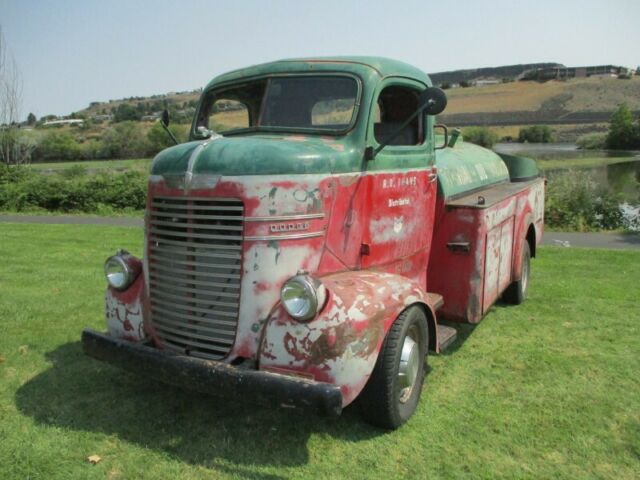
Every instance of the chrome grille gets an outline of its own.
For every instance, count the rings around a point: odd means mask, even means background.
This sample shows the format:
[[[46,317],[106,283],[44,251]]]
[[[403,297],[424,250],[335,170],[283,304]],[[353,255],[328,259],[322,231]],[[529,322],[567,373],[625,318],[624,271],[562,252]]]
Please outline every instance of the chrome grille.
[[[211,359],[220,359],[227,355],[233,345],[236,332],[240,297],[241,255],[243,227],[243,204],[240,200],[219,198],[200,198],[154,197],[151,204],[148,233],[149,249],[149,282],[151,305],[151,320],[158,335],[167,347],[189,355]]]

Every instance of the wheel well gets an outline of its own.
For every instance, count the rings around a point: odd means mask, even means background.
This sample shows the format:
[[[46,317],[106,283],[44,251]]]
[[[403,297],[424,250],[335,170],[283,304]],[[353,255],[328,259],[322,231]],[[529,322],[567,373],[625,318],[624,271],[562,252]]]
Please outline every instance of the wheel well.
[[[529,244],[531,256],[532,258],[535,257],[536,253],[536,235],[535,228],[533,224],[530,224],[526,235],[526,239]]]
[[[436,324],[433,312],[426,304],[420,303],[416,305],[423,310],[427,319],[429,339],[429,343],[428,348],[430,350],[435,351],[437,346],[436,329]]]

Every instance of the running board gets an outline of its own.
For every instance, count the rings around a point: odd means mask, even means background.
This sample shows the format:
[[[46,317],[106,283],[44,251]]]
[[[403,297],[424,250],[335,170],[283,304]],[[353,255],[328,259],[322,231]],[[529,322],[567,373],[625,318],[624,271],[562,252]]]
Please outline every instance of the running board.
[[[443,352],[446,348],[452,344],[457,335],[457,331],[455,328],[439,324],[437,327],[436,337],[438,342],[437,351],[439,353]],[[427,293],[427,301],[435,312],[445,304],[442,295],[435,293]]]
[[[440,324],[437,327],[437,336],[439,351],[440,353],[447,349],[454,341],[457,336],[457,331],[455,328]]]

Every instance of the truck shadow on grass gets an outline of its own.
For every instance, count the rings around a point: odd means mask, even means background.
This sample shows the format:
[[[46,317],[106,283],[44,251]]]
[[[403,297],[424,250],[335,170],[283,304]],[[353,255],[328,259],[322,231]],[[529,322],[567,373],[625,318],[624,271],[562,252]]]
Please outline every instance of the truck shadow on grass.
[[[230,470],[235,474],[261,478],[260,471],[253,470],[250,466],[294,466],[306,464],[309,460],[307,441],[313,433],[355,442],[380,435],[385,433],[364,423],[355,407],[348,407],[337,421],[295,411],[263,408],[252,404],[250,398],[245,401],[222,399],[172,387],[144,377],[128,373],[86,357],[79,342],[70,342],[44,355],[53,365],[23,385],[16,393],[16,405],[22,413],[34,419],[38,424],[111,435],[146,448],[163,451],[183,461],[224,471],[229,462],[238,465]],[[264,474],[262,478],[279,478]]]

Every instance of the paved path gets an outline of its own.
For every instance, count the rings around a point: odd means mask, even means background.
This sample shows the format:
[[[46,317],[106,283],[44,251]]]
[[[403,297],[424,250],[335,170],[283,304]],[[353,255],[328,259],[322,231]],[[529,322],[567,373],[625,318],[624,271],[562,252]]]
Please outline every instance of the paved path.
[[[563,247],[611,248],[615,249],[640,249],[640,234],[590,233],[578,233],[546,232],[541,244]],[[52,216],[6,215],[0,215],[0,222],[81,225],[104,225],[134,227],[143,227],[143,222],[142,218],[122,217],[100,217],[68,215]]]
[[[640,249],[640,234],[593,233],[545,232],[542,242],[543,245],[554,245],[562,247],[577,247],[600,248],[627,249]]]

